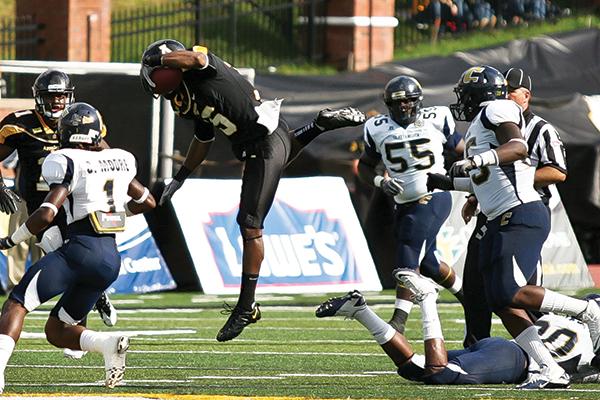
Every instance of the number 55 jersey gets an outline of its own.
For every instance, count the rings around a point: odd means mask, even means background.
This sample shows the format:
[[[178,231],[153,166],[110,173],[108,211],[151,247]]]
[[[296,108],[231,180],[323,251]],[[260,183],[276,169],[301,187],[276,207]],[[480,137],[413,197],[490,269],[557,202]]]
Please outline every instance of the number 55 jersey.
[[[452,150],[461,139],[460,135],[455,132],[455,123],[448,107],[442,106],[434,106],[420,109],[415,122],[405,127],[400,126],[389,115],[383,114],[371,118],[365,123],[364,132],[365,151],[370,156],[382,160],[389,175],[403,181],[404,192],[394,197],[395,202],[401,204],[415,201],[429,193],[426,186],[428,172],[445,174],[443,152],[444,148]]]

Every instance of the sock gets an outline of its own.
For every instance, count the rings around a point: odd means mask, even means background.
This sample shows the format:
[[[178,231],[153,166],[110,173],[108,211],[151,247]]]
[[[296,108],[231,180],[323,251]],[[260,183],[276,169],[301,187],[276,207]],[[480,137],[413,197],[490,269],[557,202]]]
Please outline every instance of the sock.
[[[396,298],[395,303],[395,309],[399,309],[407,313],[409,315],[413,306],[413,302],[409,300],[402,299]]]
[[[246,310],[252,310],[254,304],[256,288],[259,276],[258,274],[252,274],[242,273],[241,287],[238,302],[238,306]]]
[[[304,126],[296,129],[295,128],[292,132],[296,139],[304,146],[305,146],[321,134],[324,130],[316,125],[314,121]]]
[[[13,338],[9,336],[4,334],[0,334],[0,373],[3,375],[9,359],[13,351],[15,346],[15,342]]]
[[[576,316],[584,312],[588,305],[588,301],[573,298],[547,289],[545,289],[545,293],[539,311],[546,312],[550,312],[572,316]]]
[[[80,344],[81,350],[86,351],[94,352],[103,354],[104,349],[104,345],[106,341],[110,336],[106,333],[93,331],[86,328],[81,334],[80,339]]]
[[[556,372],[556,368],[561,368],[552,357],[550,352],[543,343],[539,335],[535,326],[530,326],[521,332],[515,339],[517,343],[541,368],[548,367]]]
[[[368,307],[364,309],[356,312],[353,318],[363,325],[373,336],[376,341],[379,345],[385,344],[392,339],[396,332],[394,328],[388,324],[376,314]]]
[[[436,296],[426,296],[424,300],[419,303],[422,312],[423,330],[423,340],[436,339],[443,339],[443,335],[438,313],[437,308],[436,300],[437,300]]]

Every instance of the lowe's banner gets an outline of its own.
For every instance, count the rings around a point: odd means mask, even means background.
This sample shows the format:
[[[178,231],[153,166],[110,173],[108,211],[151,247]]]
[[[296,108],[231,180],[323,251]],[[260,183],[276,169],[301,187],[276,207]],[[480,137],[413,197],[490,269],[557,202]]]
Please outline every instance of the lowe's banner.
[[[312,177],[308,178],[289,178],[281,180],[273,205],[266,219],[263,235],[265,250],[265,258],[262,265],[257,291],[264,293],[307,293],[338,292],[356,289],[368,291],[378,291],[382,288],[362,230],[351,202],[347,188],[342,178],[334,177]],[[178,219],[203,290],[206,294],[238,294],[242,269],[242,241],[236,218],[238,212],[241,180],[188,179],[172,200]]]
[[[145,219],[142,215],[127,218],[127,228],[125,232],[117,234],[116,240],[121,257],[121,267],[119,276],[109,289],[107,293],[143,293],[155,291],[174,289],[176,285],[154,240]],[[8,287],[8,260],[4,250],[0,255],[0,283],[5,292]],[[7,232],[8,217],[0,219],[1,232]],[[11,267],[20,261],[11,262]],[[27,268],[30,263],[28,259]]]

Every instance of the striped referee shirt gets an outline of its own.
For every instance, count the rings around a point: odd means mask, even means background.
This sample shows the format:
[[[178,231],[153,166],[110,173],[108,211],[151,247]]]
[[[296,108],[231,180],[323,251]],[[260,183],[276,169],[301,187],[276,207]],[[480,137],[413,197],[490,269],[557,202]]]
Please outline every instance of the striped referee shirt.
[[[523,113],[526,124],[523,130],[524,137],[528,144],[528,150],[532,165],[537,169],[547,166],[553,167],[566,174],[567,172],[566,159],[566,155],[562,141],[556,129],[549,123],[540,117],[536,115],[528,109]],[[549,187],[544,187],[537,190],[544,204],[548,204],[551,194]]]

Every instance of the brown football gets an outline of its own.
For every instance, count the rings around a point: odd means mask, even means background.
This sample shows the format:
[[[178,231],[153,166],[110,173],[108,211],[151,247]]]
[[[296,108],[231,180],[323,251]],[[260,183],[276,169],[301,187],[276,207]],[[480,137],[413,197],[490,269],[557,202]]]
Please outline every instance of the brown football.
[[[153,90],[153,92],[160,95],[168,93],[172,91],[177,88],[180,84],[182,79],[182,70],[173,68],[164,67],[154,69],[149,76],[156,86]]]

